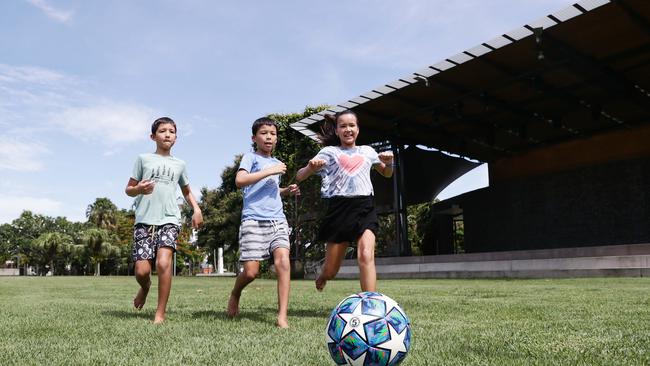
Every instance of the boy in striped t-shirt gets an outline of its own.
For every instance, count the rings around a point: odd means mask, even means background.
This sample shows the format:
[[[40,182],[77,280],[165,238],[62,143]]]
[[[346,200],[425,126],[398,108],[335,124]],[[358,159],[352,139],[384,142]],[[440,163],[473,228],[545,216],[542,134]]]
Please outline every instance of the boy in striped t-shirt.
[[[300,194],[297,185],[293,184],[284,188],[279,188],[280,176],[286,172],[286,165],[271,155],[278,139],[276,122],[269,118],[260,118],[253,123],[251,136],[257,151],[246,153],[242,158],[235,180],[236,186],[243,189],[243,208],[239,235],[240,261],[243,265],[243,270],[238,276],[228,302],[227,314],[230,318],[239,314],[239,301],[243,289],[254,280],[259,272],[260,261],[269,259],[272,254],[277,275],[278,313],[276,324],[279,328],[288,328],[287,311],[290,285],[289,238],[289,229],[283,210],[281,196]]]

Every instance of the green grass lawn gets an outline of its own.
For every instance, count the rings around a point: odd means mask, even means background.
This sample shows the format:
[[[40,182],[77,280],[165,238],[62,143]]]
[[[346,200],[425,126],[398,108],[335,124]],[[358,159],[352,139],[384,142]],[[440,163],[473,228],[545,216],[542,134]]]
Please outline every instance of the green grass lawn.
[[[145,308],[139,312],[132,310],[132,300],[137,288],[134,278],[118,277],[70,277],[42,278],[0,277],[0,365],[99,364],[284,365],[327,365],[331,363],[324,340],[326,322],[331,309],[344,297],[358,290],[358,281],[331,281],[323,293],[316,292],[311,281],[293,281],[289,311],[290,330],[274,328],[276,312],[275,280],[256,280],[245,290],[241,303],[241,316],[235,320],[228,320],[223,313],[234,278],[174,278],[167,322],[159,327],[152,324],[156,301],[156,280]],[[398,301],[412,321],[413,343],[404,365],[649,365],[650,361],[650,278],[523,280],[379,280],[379,290]]]

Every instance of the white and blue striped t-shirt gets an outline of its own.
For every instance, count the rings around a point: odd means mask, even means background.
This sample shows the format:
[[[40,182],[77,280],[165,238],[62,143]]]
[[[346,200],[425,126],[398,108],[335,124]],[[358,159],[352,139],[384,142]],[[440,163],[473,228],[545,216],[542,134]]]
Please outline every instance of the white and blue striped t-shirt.
[[[374,193],[372,184],[370,178],[370,172],[373,166],[380,163],[377,152],[371,146],[356,146],[352,148],[343,148],[339,146],[327,146],[320,150],[314,159],[320,159],[325,160],[325,164],[318,174],[322,177],[321,190],[321,194],[324,198],[328,198],[336,196],[348,197],[357,196],[370,196]]]

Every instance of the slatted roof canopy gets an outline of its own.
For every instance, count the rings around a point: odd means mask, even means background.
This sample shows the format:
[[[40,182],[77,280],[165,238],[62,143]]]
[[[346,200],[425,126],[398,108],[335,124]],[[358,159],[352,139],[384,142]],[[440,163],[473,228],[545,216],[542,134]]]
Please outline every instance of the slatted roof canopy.
[[[612,130],[629,128],[650,122],[650,0],[585,0],[397,80],[368,92],[332,108],[292,124],[293,128],[315,140],[325,114],[350,109],[358,114],[362,130],[358,143],[365,144],[388,140],[394,143],[423,145],[480,161],[489,162],[574,139],[582,138]]]

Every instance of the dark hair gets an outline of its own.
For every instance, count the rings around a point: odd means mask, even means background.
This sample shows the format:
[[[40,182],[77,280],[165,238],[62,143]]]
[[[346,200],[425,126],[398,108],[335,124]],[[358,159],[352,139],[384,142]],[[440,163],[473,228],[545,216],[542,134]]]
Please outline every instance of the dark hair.
[[[177,133],[177,129],[176,124],[171,118],[167,117],[163,117],[156,119],[153,123],[151,127],[151,134],[155,134],[158,128],[161,124],[171,124],[174,128],[174,129]]]
[[[339,137],[335,133],[337,126],[338,118],[343,115],[350,114],[354,116],[358,120],[356,113],[349,109],[338,112],[335,114],[325,114],[324,117],[325,119],[321,128],[321,132],[318,137],[322,145],[329,146],[337,146],[341,144]]]
[[[271,118],[265,117],[261,117],[254,121],[253,125],[252,126],[252,135],[256,135],[257,131],[264,125],[270,126],[274,126],[277,132],[278,128],[276,121],[272,120]]]

